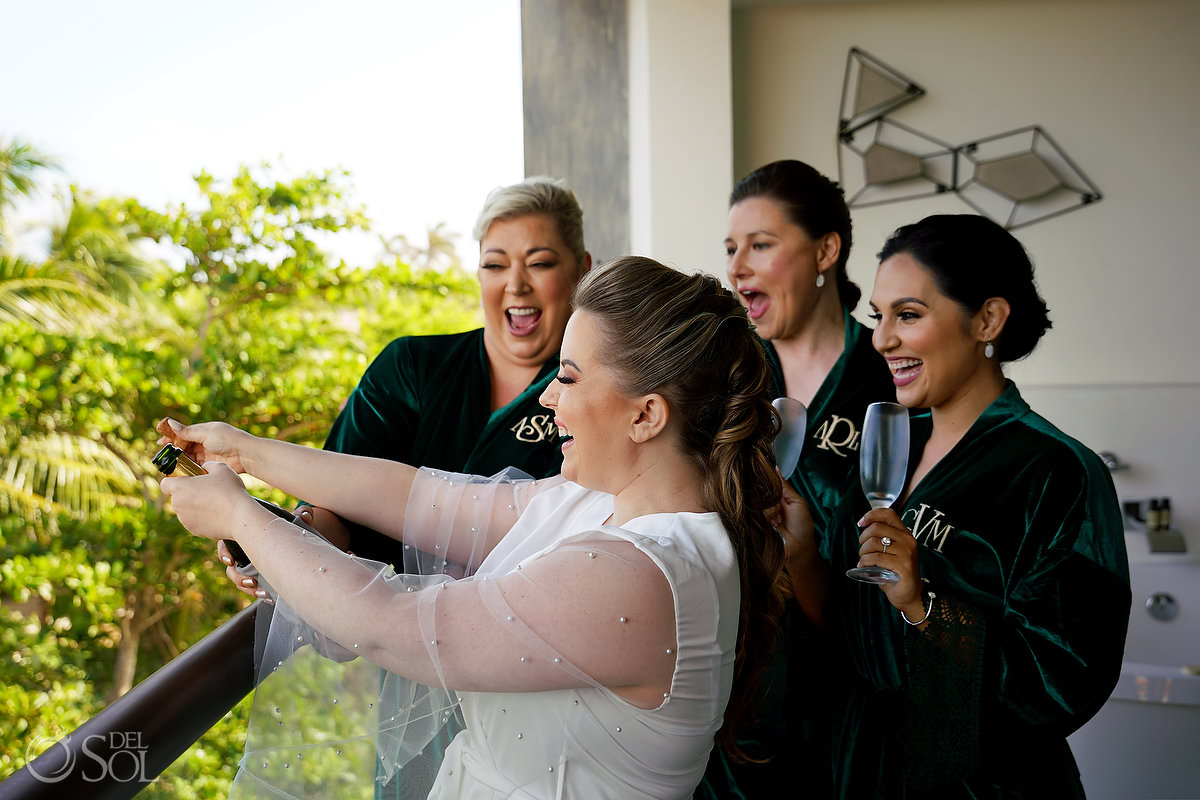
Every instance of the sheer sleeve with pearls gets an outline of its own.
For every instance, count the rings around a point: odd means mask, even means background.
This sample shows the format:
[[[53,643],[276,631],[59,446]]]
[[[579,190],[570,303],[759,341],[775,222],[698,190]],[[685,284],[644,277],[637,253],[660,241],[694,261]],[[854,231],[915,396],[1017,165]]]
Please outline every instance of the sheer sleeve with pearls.
[[[304,797],[332,781],[372,772],[372,759],[396,797],[498,797],[520,788],[524,797],[556,797],[605,773],[618,797],[663,796],[671,782],[703,766],[727,696],[736,626],[736,599],[731,633],[710,573],[675,555],[666,542],[606,526],[612,497],[571,489],[568,493],[480,482],[430,471],[427,483],[411,495],[405,525],[406,566],[428,574],[401,573],[333,551],[313,549],[304,563],[321,565],[299,592],[282,585],[248,738],[235,797]],[[711,625],[724,624],[722,636],[708,632],[685,680],[678,677],[680,637],[676,611],[686,600]],[[650,774],[620,779],[632,742],[649,735],[673,744],[640,767]],[[680,597],[677,582],[694,571],[693,597]],[[579,736],[591,743],[577,753]],[[451,744],[446,730],[461,730]]]

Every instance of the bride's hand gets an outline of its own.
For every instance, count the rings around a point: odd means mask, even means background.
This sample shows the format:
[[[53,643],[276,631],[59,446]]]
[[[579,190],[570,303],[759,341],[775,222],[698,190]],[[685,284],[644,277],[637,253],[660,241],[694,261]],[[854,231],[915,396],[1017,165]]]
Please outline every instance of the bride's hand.
[[[163,492],[171,498],[174,510],[181,523],[193,534],[212,539],[239,538],[233,533],[240,527],[241,511],[257,505],[245,490],[240,478],[227,465],[214,461],[208,461],[205,466],[210,474],[197,476],[164,478],[161,483]]]
[[[169,443],[181,448],[188,456],[201,465],[208,461],[221,461],[238,473],[246,472],[242,460],[243,450],[256,438],[247,433],[222,422],[210,422],[187,425],[166,417],[158,423],[155,430],[162,435],[158,444]]]

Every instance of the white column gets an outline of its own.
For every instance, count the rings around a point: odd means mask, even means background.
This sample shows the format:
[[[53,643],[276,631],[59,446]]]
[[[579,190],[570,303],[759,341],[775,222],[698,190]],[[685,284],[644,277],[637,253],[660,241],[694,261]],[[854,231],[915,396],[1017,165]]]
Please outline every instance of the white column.
[[[727,200],[732,184],[732,113],[730,0],[629,0],[630,239],[632,253],[650,256],[686,271],[703,270],[723,276],[724,261],[721,243],[726,232]]]

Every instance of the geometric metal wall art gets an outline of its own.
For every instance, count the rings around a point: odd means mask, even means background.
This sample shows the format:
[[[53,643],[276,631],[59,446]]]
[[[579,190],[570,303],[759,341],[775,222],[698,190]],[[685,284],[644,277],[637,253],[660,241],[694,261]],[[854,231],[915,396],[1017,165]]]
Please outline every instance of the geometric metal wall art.
[[[850,49],[844,78],[838,138],[838,175],[850,207],[861,207],[955,192],[966,204],[1010,230],[1071,211],[1102,199],[1102,194],[1043,129],[1036,125],[978,139],[955,147],[892,119],[890,113],[925,94],[925,90],[886,64],[855,47]]]
[[[924,89],[892,68],[861,50],[852,47],[848,55],[842,93],[842,104],[840,133],[850,133],[878,118],[923,95]]]
[[[957,191],[962,199],[978,211],[1012,229],[1062,214],[1101,199],[1100,191],[1075,165],[1045,131],[1036,125],[974,141],[958,148]]]
[[[955,190],[955,152],[953,147],[884,116],[839,136],[839,179],[846,194],[848,205],[858,207],[918,198]]]

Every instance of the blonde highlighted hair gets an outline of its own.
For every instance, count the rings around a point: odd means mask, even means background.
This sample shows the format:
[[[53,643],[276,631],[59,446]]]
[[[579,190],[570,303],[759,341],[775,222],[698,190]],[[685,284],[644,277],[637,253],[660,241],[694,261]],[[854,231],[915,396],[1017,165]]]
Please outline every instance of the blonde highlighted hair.
[[[513,185],[498,187],[490,192],[475,224],[473,235],[477,241],[481,241],[492,224],[497,221],[508,220],[532,214],[545,214],[555,221],[560,237],[570,249],[576,260],[582,263],[586,252],[584,240],[583,214],[575,194],[569,189],[565,181],[547,176],[533,176]]]

